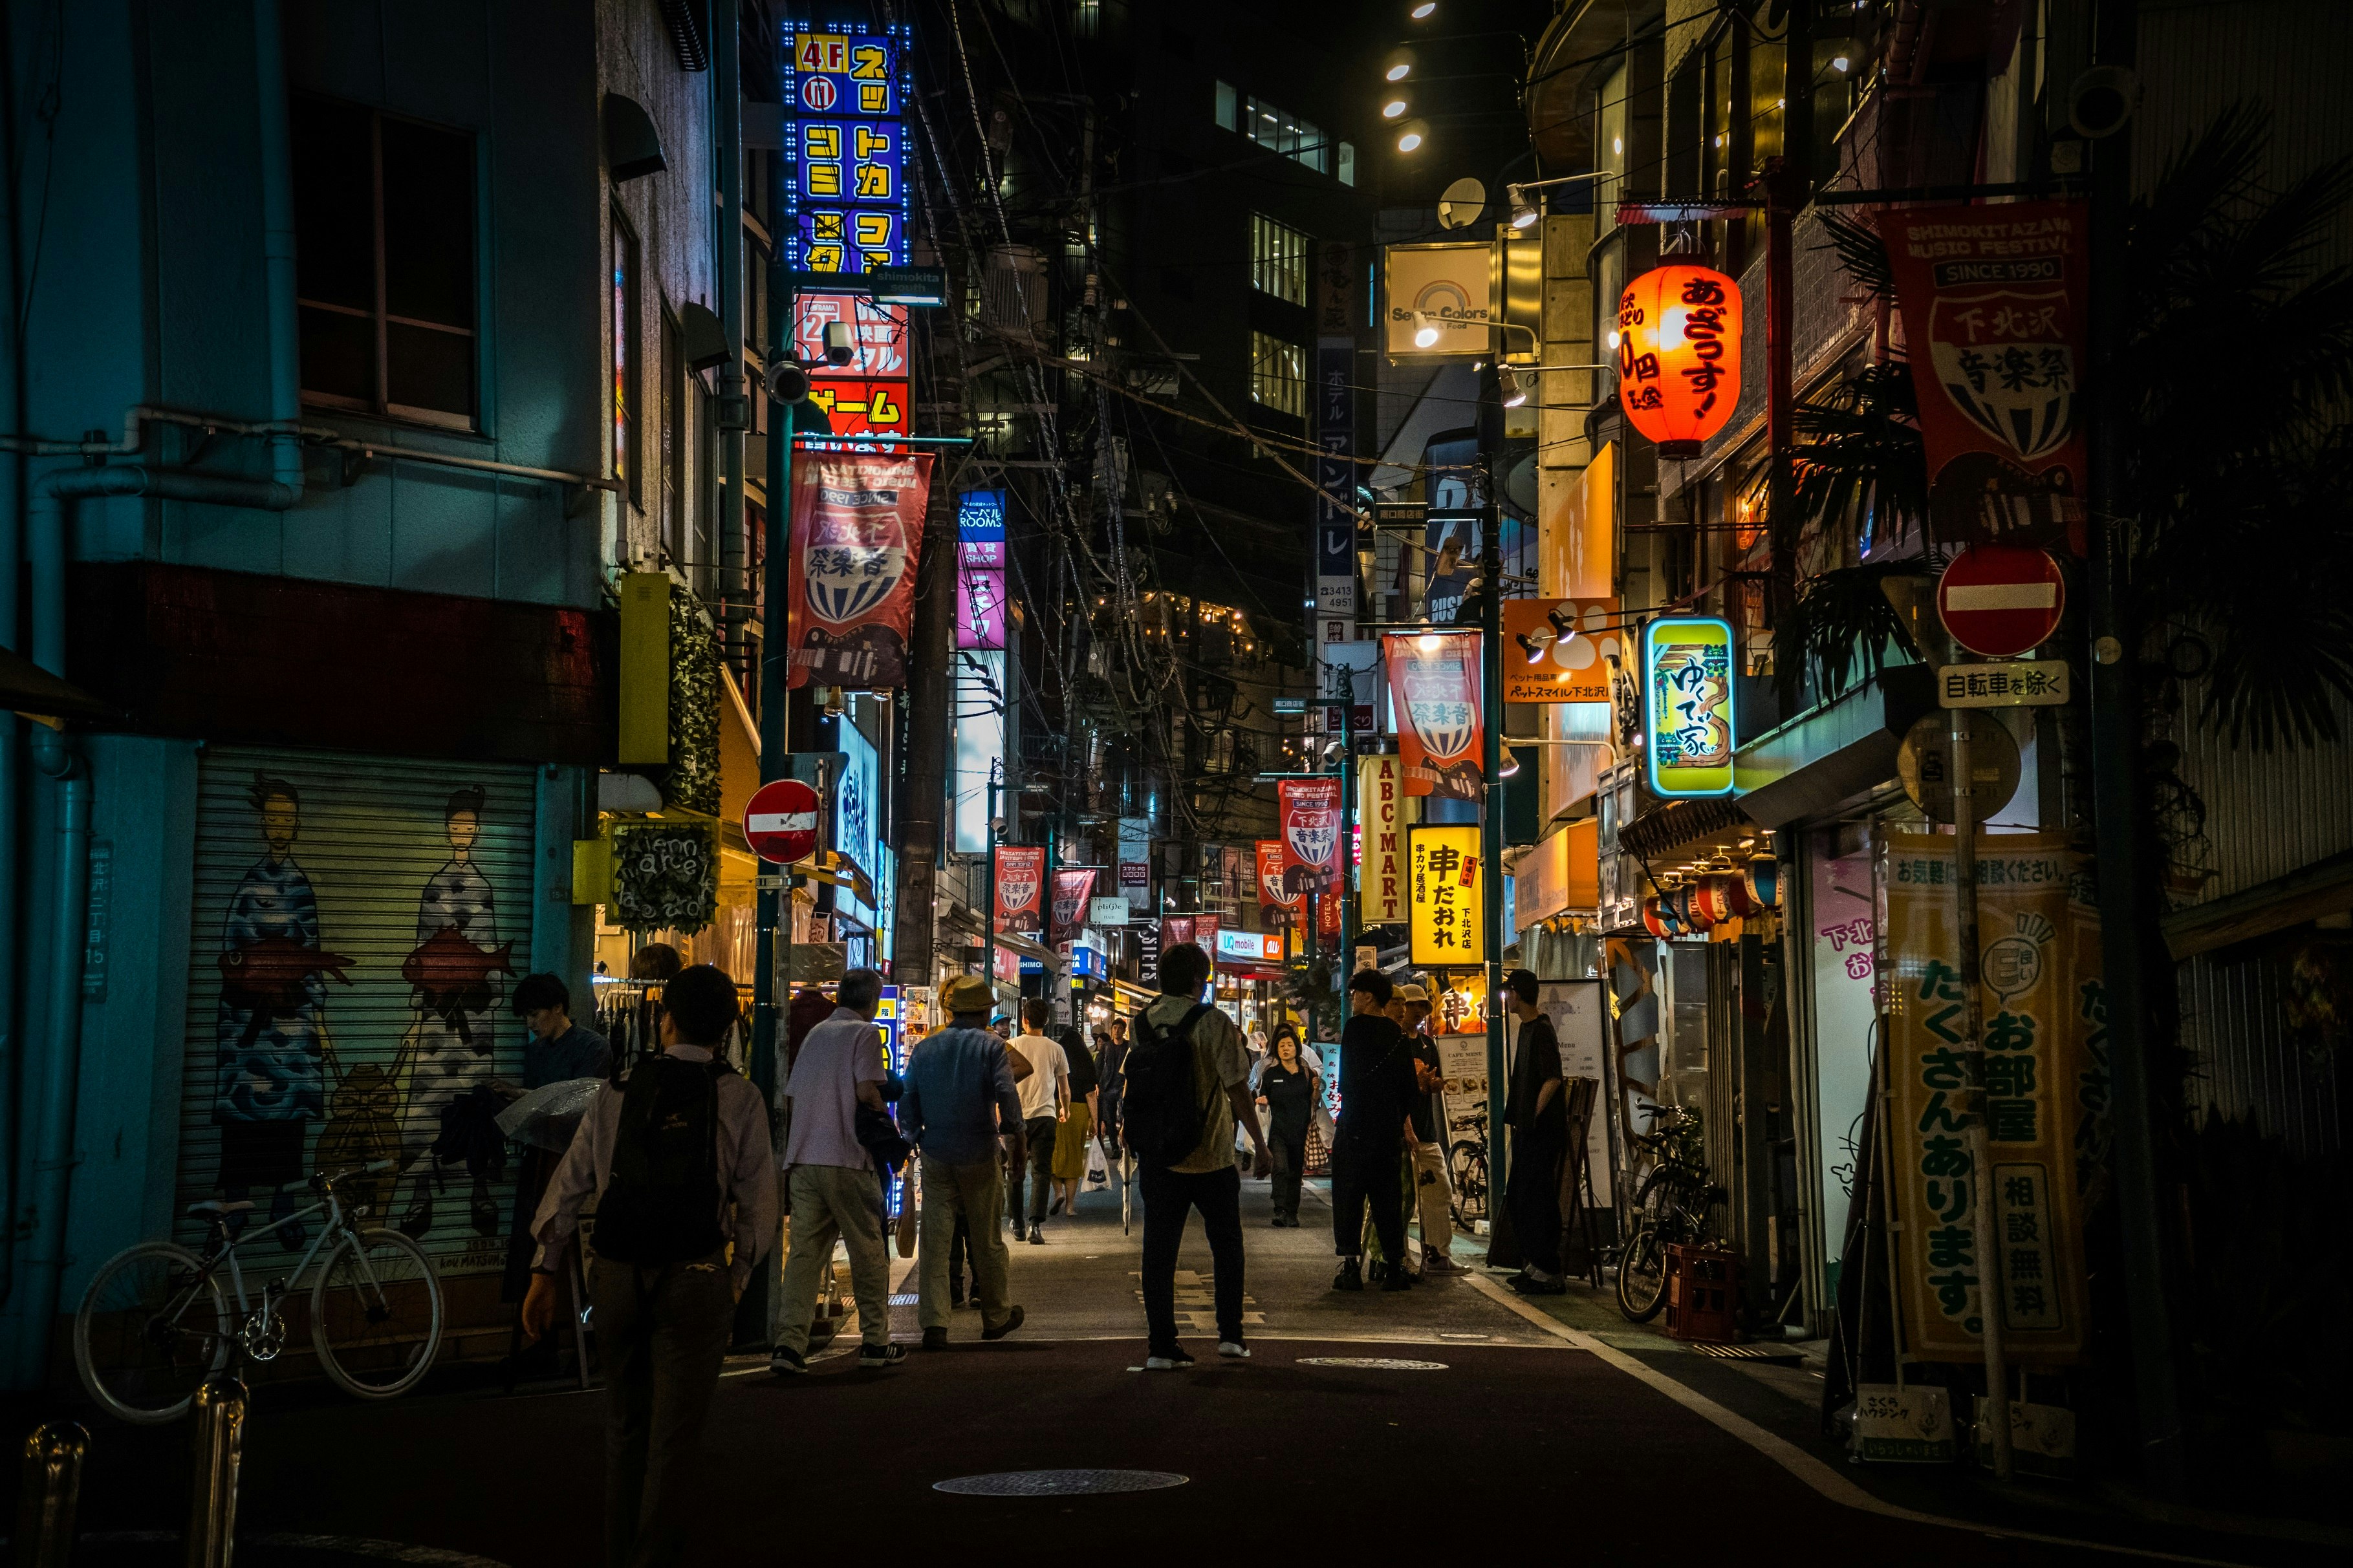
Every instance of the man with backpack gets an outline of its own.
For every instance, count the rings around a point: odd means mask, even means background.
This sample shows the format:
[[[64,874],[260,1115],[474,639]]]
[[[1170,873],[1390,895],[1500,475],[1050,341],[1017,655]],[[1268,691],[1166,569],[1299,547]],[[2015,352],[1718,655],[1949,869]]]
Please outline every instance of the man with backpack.
[[[778,1230],[776,1179],[767,1111],[760,1094],[719,1056],[739,1011],[734,983],[713,965],[681,969],[664,987],[659,1030],[664,1054],[640,1059],[618,1087],[598,1092],[550,1184],[533,1226],[541,1247],[522,1313],[524,1330],[535,1340],[551,1327],[555,1303],[553,1277],[572,1245],[584,1205],[597,1199],[589,1286],[607,1388],[607,1534],[611,1568],[652,1568],[682,1561],[695,1448],[718,1382],[739,1296]]]
[[[1263,1178],[1271,1171],[1271,1157],[1251,1101],[1249,1054],[1239,1028],[1223,1012],[1198,999],[1212,966],[1201,947],[1187,942],[1162,952],[1158,971],[1163,994],[1141,1012],[1124,1062],[1125,1135],[1138,1168],[1138,1186],[1145,1210],[1141,1274],[1148,1335],[1146,1370],[1178,1370],[1194,1362],[1177,1342],[1174,1296],[1176,1265],[1190,1208],[1199,1209],[1212,1256],[1219,1357],[1249,1358],[1242,1325],[1244,1249],[1239,1206],[1240,1177],[1232,1154],[1237,1125],[1246,1129],[1254,1151],[1252,1174]]]
[[[805,1355],[821,1275],[839,1239],[845,1244],[861,1330],[859,1367],[881,1370],[902,1362],[906,1349],[890,1341],[889,1272],[882,1173],[862,1133],[860,1108],[870,1127],[888,1137],[883,1091],[887,1070],[881,1037],[873,1023],[884,982],[877,971],[858,968],[841,977],[832,1016],[808,1031],[782,1089],[790,1107],[784,1156],[790,1200],[791,1231],[784,1270],[777,1341],[771,1353],[771,1372],[784,1377],[807,1372]],[[884,1158],[904,1158],[902,1142]]]

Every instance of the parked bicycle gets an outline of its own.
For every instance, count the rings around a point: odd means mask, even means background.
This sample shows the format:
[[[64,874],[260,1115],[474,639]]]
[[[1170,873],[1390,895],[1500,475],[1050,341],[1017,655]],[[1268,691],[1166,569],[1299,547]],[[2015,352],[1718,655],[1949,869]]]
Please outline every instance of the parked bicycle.
[[[1723,1200],[1723,1190],[1707,1179],[1698,1116],[1680,1107],[1647,1107],[1655,1128],[1650,1134],[1630,1133],[1630,1142],[1651,1154],[1656,1163],[1637,1192],[1626,1241],[1619,1257],[1616,1289],[1620,1313],[1630,1321],[1649,1321],[1664,1304],[1667,1247],[1677,1244],[1707,1242],[1714,1235],[1713,1209]]]
[[[261,1363],[277,1359],[294,1328],[305,1325],[326,1375],[348,1393],[365,1399],[391,1398],[416,1385],[435,1360],[443,1329],[443,1294],[434,1266],[417,1242],[396,1230],[351,1228],[338,1185],[393,1169],[393,1161],[379,1161],[353,1170],[312,1174],[309,1185],[321,1201],[268,1226],[232,1234],[232,1219],[256,1208],[252,1202],[211,1200],[191,1205],[185,1214],[207,1225],[202,1254],[171,1241],[144,1241],[120,1253],[97,1270],[76,1313],[75,1349],[79,1375],[94,1400],[122,1420],[141,1424],[167,1424],[185,1414],[199,1384],[237,1354]],[[323,1225],[284,1279],[264,1284],[258,1301],[250,1297],[237,1252],[247,1243],[322,1215]],[[286,1308],[315,1259],[319,1265],[309,1293],[307,1326]]]

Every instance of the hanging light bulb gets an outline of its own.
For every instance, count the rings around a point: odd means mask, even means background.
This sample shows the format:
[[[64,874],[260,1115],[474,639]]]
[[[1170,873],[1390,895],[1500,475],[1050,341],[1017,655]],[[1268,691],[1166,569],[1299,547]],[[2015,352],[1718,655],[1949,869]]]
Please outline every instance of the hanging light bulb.
[[[1400,153],[1412,153],[1424,144],[1429,133],[1429,125],[1425,120],[1417,118],[1406,121],[1400,126],[1396,146]]]
[[[1394,120],[1405,114],[1409,107],[1408,100],[1400,95],[1391,99],[1383,105],[1381,111],[1384,118]]]
[[[1418,58],[1410,47],[1400,47],[1390,53],[1384,61],[1384,74],[1387,80],[1396,82],[1405,79],[1415,67]]]
[[[1417,638],[1417,649],[1425,654],[1432,654],[1438,651],[1443,639],[1437,634],[1425,632]]]
[[[1436,0],[1421,0],[1421,3],[1415,5],[1409,12],[1410,18],[1417,21],[1428,19],[1437,9]]]

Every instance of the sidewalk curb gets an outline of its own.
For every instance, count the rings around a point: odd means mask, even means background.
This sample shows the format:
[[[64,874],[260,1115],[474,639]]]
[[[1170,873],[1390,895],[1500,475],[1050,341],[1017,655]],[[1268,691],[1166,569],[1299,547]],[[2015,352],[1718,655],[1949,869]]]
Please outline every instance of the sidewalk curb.
[[[1562,1339],[1689,1409],[1778,1465],[1831,1503],[1899,1521],[2043,1544],[2214,1568],[2248,1568],[2230,1561],[2026,1531],[1922,1512],[1883,1501],[1840,1474],[1819,1458],[1625,1352],[1556,1320],[1481,1273],[1467,1276],[1472,1286],[1512,1312]]]

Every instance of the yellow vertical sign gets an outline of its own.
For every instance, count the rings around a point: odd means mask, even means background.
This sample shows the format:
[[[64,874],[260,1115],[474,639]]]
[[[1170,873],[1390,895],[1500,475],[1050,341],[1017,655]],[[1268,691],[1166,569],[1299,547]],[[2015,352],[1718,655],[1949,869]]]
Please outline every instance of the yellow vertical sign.
[[[1366,925],[1399,922],[1407,918],[1408,900],[1405,832],[1419,814],[1419,802],[1404,794],[1401,759],[1393,752],[1360,759],[1358,783],[1360,796],[1357,820],[1363,836],[1359,866],[1360,922]]]
[[[1899,1288],[1906,1352],[1924,1359],[1971,1361],[1979,1356],[1987,1244],[1973,1222],[1978,1181],[1990,1180],[2002,1275],[2004,1342],[2012,1365],[2073,1362],[2084,1351],[2087,1299],[2078,1194],[2096,1165],[2105,1128],[2105,1005],[2098,964],[2096,913],[2084,896],[2078,857],[2062,834],[1981,835],[1978,852],[1984,1090],[1990,1173],[1975,1170],[1969,1151],[1970,1096],[1956,924],[1954,840],[1948,836],[1895,834],[1887,838],[1883,873],[1887,912],[1889,1088],[1900,1252]]]
[[[671,669],[670,626],[670,582],[666,574],[656,572],[626,573],[620,580],[620,650],[617,762],[624,763],[667,763],[670,760],[669,704]]]
[[[1408,829],[1408,882],[1409,910],[1409,961],[1416,966],[1465,967],[1485,963],[1484,890],[1480,853],[1480,829],[1474,824],[1418,825]]]

